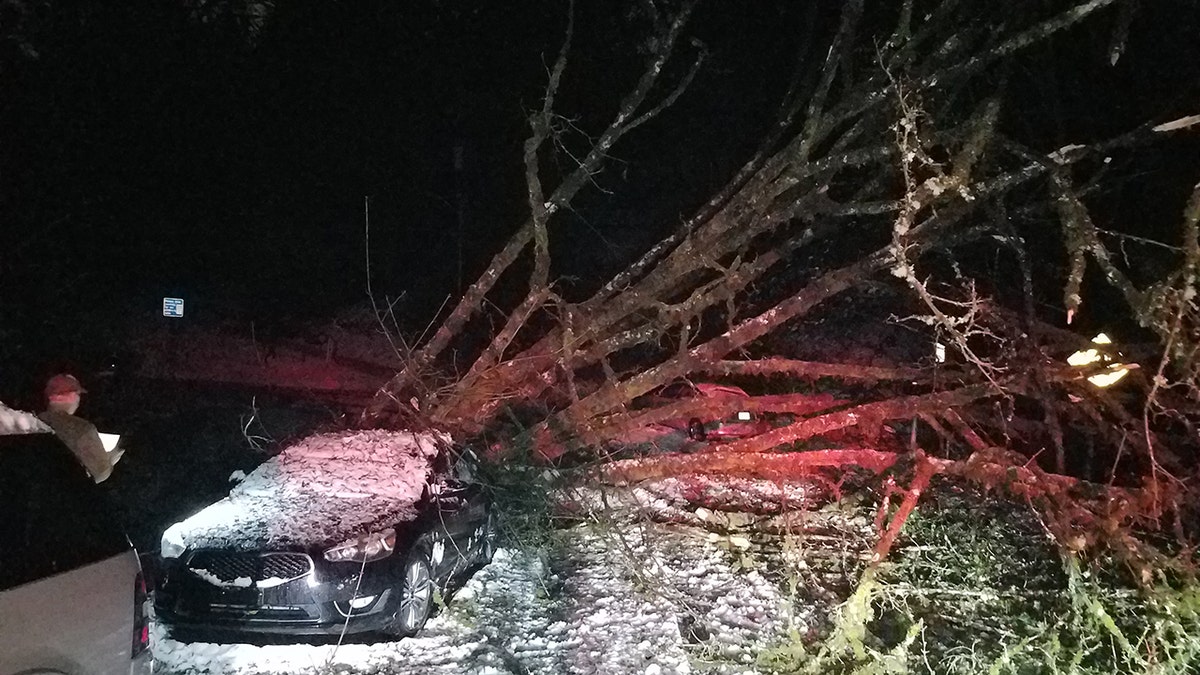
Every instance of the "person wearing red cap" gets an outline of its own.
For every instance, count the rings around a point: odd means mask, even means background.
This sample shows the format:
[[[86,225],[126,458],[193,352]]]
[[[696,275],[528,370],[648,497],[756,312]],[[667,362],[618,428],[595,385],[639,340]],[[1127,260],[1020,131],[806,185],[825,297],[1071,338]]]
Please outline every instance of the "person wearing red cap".
[[[96,428],[93,424],[75,415],[81,401],[81,395],[86,392],[77,378],[68,374],[57,374],[48,380],[45,389],[47,404],[46,411],[38,415],[72,451],[96,483],[102,482],[111,475],[113,467],[123,454],[123,450],[118,449],[110,453],[106,451]]]

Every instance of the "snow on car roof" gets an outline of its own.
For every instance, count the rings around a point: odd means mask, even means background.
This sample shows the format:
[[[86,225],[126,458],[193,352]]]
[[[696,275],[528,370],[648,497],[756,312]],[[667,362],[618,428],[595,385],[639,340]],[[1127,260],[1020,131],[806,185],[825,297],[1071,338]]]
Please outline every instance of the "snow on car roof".
[[[416,507],[431,472],[434,457],[450,440],[442,434],[368,430],[318,434],[299,440],[254,470],[225,497],[179,524],[184,543],[191,548],[220,548],[244,550],[284,549],[312,545],[327,545],[417,517]]]
[[[11,409],[0,401],[0,435],[24,434],[44,432],[50,432],[50,428],[46,425],[32,413]]]

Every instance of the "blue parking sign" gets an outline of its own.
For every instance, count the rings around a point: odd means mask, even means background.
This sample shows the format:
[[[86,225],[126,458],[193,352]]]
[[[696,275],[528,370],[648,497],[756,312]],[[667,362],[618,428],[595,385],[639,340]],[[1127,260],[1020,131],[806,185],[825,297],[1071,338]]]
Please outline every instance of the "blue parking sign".
[[[164,317],[180,318],[184,316],[184,300],[180,298],[163,297],[162,313]]]

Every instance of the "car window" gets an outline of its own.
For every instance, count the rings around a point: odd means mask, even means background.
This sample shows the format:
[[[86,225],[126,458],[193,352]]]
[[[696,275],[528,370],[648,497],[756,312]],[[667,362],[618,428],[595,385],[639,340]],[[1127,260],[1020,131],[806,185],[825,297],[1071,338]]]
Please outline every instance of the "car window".
[[[70,452],[52,433],[0,435],[0,534],[0,591],[106,559],[130,549],[129,541],[113,519],[114,512],[103,489],[92,481]]]

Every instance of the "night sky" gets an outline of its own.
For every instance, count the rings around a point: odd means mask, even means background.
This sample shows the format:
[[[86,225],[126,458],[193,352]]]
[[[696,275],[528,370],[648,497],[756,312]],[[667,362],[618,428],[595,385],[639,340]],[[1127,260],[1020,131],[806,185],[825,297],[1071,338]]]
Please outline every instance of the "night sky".
[[[373,269],[377,291],[394,295],[406,290],[423,311],[462,284],[461,274],[478,273],[482,260],[520,223],[525,198],[520,154],[525,111],[539,104],[546,71],[563,37],[565,2],[529,2],[518,11],[482,3],[284,2],[252,49],[214,25],[196,24],[169,3],[100,3],[47,17],[37,59],[5,64],[3,215],[24,256],[40,258],[32,289],[55,305],[68,296],[115,307],[172,293],[185,294],[199,311],[312,314],[362,299],[365,285],[363,200],[370,195]],[[628,258],[631,236],[640,248],[719,182],[753,144],[794,58],[794,46],[743,39],[797,18],[787,9],[746,12],[721,9],[697,21],[697,33],[717,25],[737,33],[704,36],[714,54],[697,90],[734,92],[681,100],[682,118],[750,125],[749,134],[727,135],[664,124],[644,129],[623,152],[603,187],[617,192],[608,212],[588,211],[589,224],[579,223],[586,252]],[[638,22],[581,2],[577,48],[562,101],[583,131],[593,131],[615,105],[621,86],[632,81],[641,59],[628,29]]]
[[[124,317],[154,314],[164,294],[185,297],[193,318],[286,323],[322,317],[365,298],[363,197],[371,197],[372,282],[377,295],[407,295],[399,306],[407,329],[420,330],[445,298],[467,284],[524,217],[526,197],[520,155],[527,111],[539,105],[547,69],[562,42],[567,3],[553,0],[512,3],[282,0],[256,39],[219,16],[199,22],[183,0],[30,3],[23,14],[3,4],[0,116],[1,329],[9,343],[49,345],[61,331],[119,324]],[[703,72],[675,108],[629,137],[605,172],[554,230],[557,272],[582,291],[639,253],[688,215],[750,155],[772,119],[800,53],[821,57],[840,2],[712,2],[702,3],[691,30],[712,51]],[[1104,50],[1112,18],[1087,23],[1075,39],[1032,51],[1010,77],[1004,124],[1046,148],[1120,132],[1145,118],[1200,113],[1199,2],[1164,0],[1137,18],[1122,62],[1110,68]],[[575,148],[601,128],[642,63],[646,20],[623,3],[580,0],[577,7],[576,40],[559,106],[577,128],[566,139]],[[1198,179],[1192,141],[1143,165],[1108,196],[1117,210],[1153,222],[1176,222],[1188,187]],[[684,67],[695,51],[685,40],[675,67]]]

